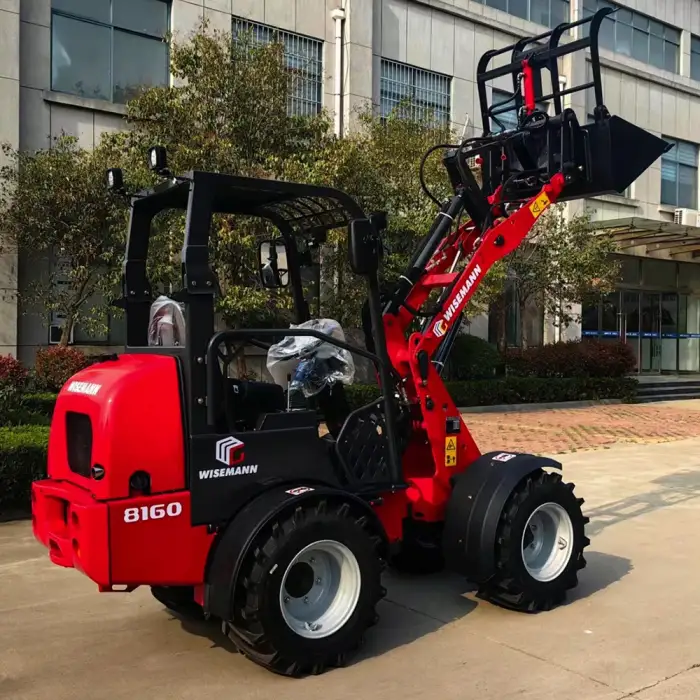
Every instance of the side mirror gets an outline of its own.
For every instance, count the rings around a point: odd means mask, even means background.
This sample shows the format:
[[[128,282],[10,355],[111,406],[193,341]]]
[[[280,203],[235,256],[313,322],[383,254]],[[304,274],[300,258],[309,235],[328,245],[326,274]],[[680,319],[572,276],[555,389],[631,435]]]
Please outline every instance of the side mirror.
[[[382,247],[377,229],[369,219],[355,219],[350,222],[349,229],[349,263],[352,270],[355,274],[366,276],[378,273]]]
[[[287,252],[283,241],[262,241],[258,247],[259,267],[260,276],[263,287],[270,289],[282,288],[288,286],[289,280],[287,261]]]

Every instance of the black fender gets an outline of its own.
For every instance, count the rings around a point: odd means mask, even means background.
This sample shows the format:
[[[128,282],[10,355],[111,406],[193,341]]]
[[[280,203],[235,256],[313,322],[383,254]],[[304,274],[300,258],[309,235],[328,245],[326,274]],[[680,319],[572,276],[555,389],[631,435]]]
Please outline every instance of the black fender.
[[[233,598],[238,575],[244,559],[252,543],[263,528],[282,513],[310,501],[328,498],[345,501],[368,517],[376,533],[382,540],[382,554],[385,558],[388,551],[388,541],[383,527],[373,508],[366,501],[351,493],[324,485],[297,484],[276,485],[259,494],[238,511],[218,535],[212,546],[205,576],[204,609],[206,614],[228,621],[232,619]]]
[[[491,452],[481,456],[469,465],[466,470],[453,479],[453,489],[448,502],[443,533],[443,550],[447,567],[476,583],[483,583],[495,574],[495,550],[497,530],[503,510],[510,496],[519,483],[530,474],[538,470],[547,468],[561,470],[562,464],[550,458],[524,453],[504,452]]]

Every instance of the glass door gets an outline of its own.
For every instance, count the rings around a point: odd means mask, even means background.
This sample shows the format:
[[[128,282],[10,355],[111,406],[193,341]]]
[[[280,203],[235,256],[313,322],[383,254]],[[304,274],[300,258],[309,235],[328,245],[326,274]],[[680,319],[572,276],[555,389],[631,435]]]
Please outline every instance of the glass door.
[[[622,298],[620,320],[620,335],[621,341],[627,344],[632,350],[636,359],[638,372],[640,369],[640,293],[632,291],[622,291]]]
[[[660,374],[662,350],[661,341],[661,295],[657,293],[641,293],[640,311],[641,321],[640,325],[641,341],[641,372],[656,373]]]

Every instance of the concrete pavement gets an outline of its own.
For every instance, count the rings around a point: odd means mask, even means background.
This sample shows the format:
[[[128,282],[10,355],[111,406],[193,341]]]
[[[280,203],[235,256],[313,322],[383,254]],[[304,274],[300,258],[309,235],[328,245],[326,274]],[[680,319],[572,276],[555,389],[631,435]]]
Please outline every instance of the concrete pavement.
[[[534,617],[512,613],[472,599],[463,580],[447,574],[424,578],[388,576],[389,598],[381,604],[381,623],[371,630],[362,654],[351,666],[314,678],[291,680],[273,676],[235,654],[213,625],[184,624],[165,611],[144,589],[128,595],[101,595],[80,573],[51,566],[43,549],[33,541],[28,523],[0,524],[0,698],[11,700],[197,700],[227,698],[254,700],[280,695],[289,700],[322,694],[326,700],[373,697],[405,699],[431,697],[442,700],[545,700],[564,697],[579,700],[634,700],[693,699],[700,697],[700,569],[697,539],[700,528],[700,438],[659,444],[614,446],[610,449],[562,455],[566,478],[576,481],[578,494],[585,497],[592,541],[580,585],[566,606]]]

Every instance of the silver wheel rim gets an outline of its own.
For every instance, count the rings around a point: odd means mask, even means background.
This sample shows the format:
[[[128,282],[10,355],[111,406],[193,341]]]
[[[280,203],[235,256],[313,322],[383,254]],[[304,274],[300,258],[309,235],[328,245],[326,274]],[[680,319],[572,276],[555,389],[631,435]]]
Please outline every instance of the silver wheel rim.
[[[574,540],[572,521],[567,511],[559,504],[551,502],[541,505],[533,511],[528,520],[522,535],[521,546],[523,562],[528,573],[539,582],[548,582],[557,578],[566,568],[572,555]]]
[[[289,628],[304,638],[317,639],[332,635],[345,625],[357,607],[361,588],[361,577],[360,568],[356,558],[349,548],[339,542],[331,540],[321,540],[308,545],[295,556],[285,571],[280,591],[280,605],[283,617]]]

